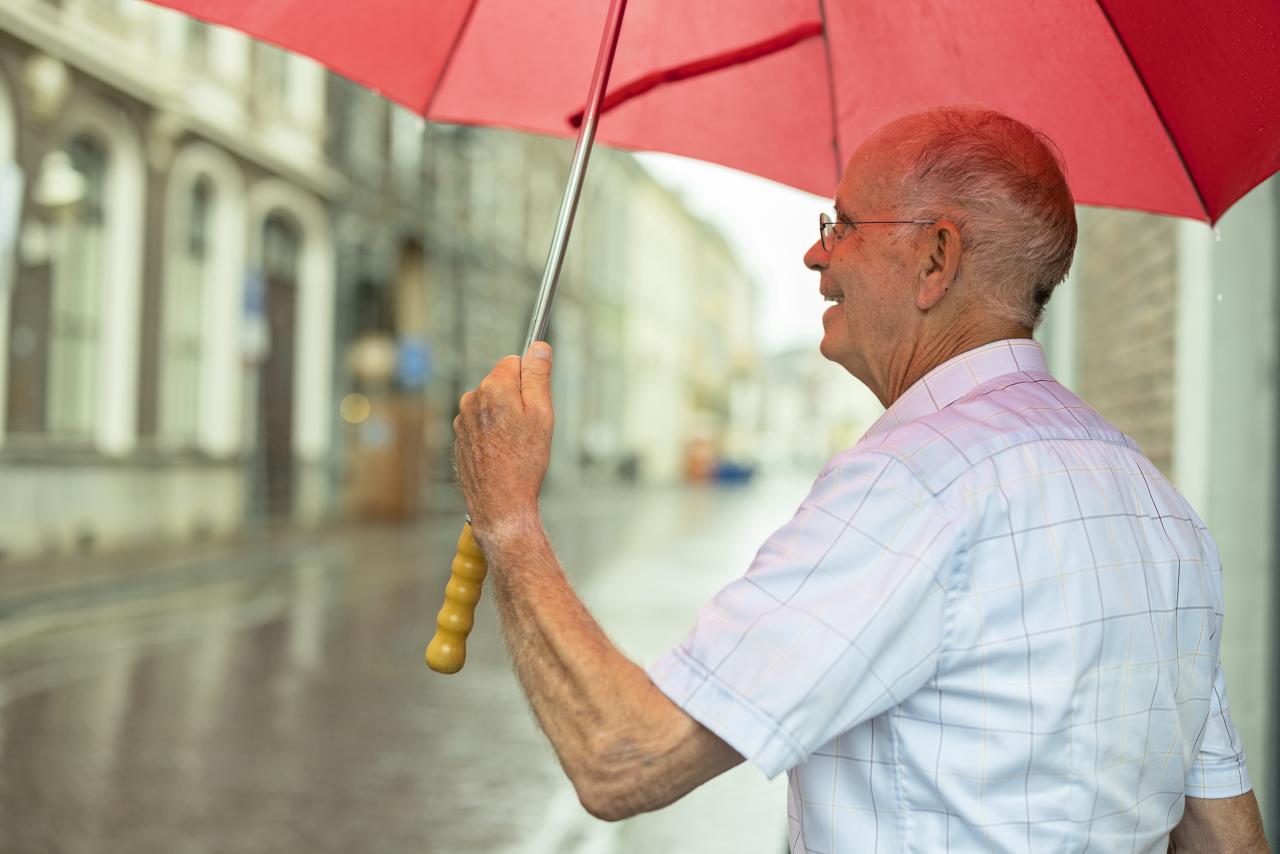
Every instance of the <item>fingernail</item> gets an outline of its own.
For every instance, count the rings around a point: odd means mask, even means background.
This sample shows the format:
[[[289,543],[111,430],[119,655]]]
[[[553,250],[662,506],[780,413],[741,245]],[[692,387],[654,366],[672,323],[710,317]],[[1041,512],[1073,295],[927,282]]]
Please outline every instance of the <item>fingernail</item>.
[[[538,341],[533,343],[529,349],[529,355],[533,358],[546,360],[550,358],[551,354],[551,349],[548,343],[542,341]]]

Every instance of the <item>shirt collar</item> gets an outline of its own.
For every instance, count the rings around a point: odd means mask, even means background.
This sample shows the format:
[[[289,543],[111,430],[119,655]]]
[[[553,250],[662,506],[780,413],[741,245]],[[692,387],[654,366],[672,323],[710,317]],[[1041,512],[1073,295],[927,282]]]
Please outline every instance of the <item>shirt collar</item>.
[[[1041,345],[1033,339],[1009,339],[992,342],[954,357],[930,371],[915,383],[893,403],[865,434],[864,438],[876,436],[946,407],[979,386],[1002,375],[1024,372],[1048,373],[1046,360]]]

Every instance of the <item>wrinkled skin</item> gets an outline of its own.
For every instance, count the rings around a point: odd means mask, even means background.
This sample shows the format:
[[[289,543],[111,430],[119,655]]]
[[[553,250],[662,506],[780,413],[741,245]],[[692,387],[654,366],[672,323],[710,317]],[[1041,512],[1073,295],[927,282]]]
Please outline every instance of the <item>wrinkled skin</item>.
[[[554,420],[550,388],[551,372],[551,351],[545,342],[535,342],[524,359],[511,355],[501,360],[477,388],[461,396],[459,415],[455,419],[454,460],[475,536],[482,546],[492,537],[537,520],[540,489],[548,467]]]

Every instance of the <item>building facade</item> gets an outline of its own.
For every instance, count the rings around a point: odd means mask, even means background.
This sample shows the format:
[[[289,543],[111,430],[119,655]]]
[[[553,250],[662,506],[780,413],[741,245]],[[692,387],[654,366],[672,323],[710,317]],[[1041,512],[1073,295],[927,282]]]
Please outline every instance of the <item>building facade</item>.
[[[523,342],[573,143],[504,132],[432,125],[303,58],[135,0],[12,0],[0,7],[0,514],[0,555],[86,553],[126,545],[220,537],[263,524],[310,524],[348,514],[402,518],[433,506],[437,487],[449,491],[451,426],[459,395]],[[732,427],[727,400],[749,369],[752,288],[724,242],[624,153],[596,151],[548,333],[557,350],[555,484],[628,472],[670,479],[692,424],[671,414],[692,407],[715,433]],[[638,410],[626,395],[642,385],[657,411]]]
[[[327,200],[345,184],[323,157],[325,73],[319,66],[160,9],[129,3],[71,0],[61,3],[16,1],[0,8],[0,125],[12,227],[6,237],[6,285],[0,304],[3,499],[6,523],[0,550],[13,554],[82,551],[128,543],[222,535],[238,528],[260,500],[304,517],[320,512],[321,500],[293,500],[330,449],[328,366],[332,363],[333,245]]]

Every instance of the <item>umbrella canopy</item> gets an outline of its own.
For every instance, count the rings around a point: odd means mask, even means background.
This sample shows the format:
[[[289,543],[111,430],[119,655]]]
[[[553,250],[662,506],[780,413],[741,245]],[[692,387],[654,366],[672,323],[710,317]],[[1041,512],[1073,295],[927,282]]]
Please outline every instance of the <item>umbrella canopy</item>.
[[[877,127],[903,114],[938,105],[972,103],[996,108],[1046,132],[1061,148],[1076,201],[1216,221],[1231,204],[1280,168],[1280,6],[1272,0],[749,0],[634,0],[627,13],[598,140],[617,146],[670,152],[724,164],[822,195],[831,195],[847,156]],[[583,107],[608,0],[532,3],[527,0],[280,0],[158,0],[162,4],[305,54],[432,120],[506,127],[565,136],[575,133],[571,117]]]

